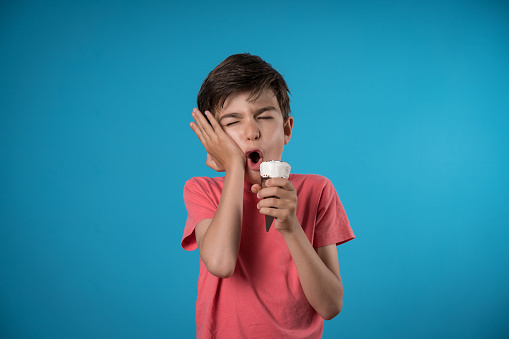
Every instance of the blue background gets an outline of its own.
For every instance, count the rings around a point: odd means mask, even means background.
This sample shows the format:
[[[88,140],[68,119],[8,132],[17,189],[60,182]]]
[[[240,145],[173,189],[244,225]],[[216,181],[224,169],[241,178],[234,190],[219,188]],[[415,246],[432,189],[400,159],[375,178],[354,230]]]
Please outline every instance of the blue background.
[[[292,110],[295,120],[294,135],[283,156],[295,172],[327,175],[337,188],[357,238],[338,248],[345,293],[342,314],[324,325],[324,338],[507,338],[509,305],[508,224],[509,5],[501,1],[352,2],[316,1],[199,2],[193,1],[3,1],[0,6],[0,185],[0,338],[150,338],[193,337],[199,253],[185,251],[179,246],[186,217],[182,196],[184,181],[193,176],[216,175],[205,166],[205,151],[188,126],[200,84],[211,69],[230,54],[244,52],[260,55],[284,75],[292,92]]]

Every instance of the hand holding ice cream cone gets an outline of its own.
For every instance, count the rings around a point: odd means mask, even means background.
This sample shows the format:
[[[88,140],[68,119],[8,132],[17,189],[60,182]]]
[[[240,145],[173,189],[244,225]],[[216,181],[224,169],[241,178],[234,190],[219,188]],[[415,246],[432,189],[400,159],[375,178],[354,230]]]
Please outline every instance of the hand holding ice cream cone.
[[[290,174],[291,167],[288,163],[279,161],[265,161],[260,165],[261,187],[262,189],[267,188],[266,183],[268,179],[275,178],[279,178],[288,179]],[[265,221],[266,231],[268,232],[274,220],[275,216],[273,215],[265,214]],[[265,198],[272,198],[281,199],[277,195],[273,195]],[[277,209],[277,206],[271,206],[272,209]]]

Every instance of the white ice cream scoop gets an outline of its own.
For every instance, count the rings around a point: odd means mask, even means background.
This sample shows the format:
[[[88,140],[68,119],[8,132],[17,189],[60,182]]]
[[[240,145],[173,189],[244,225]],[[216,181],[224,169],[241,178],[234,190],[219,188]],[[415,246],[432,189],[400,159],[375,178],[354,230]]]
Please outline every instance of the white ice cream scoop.
[[[260,168],[260,174],[262,178],[283,178],[288,179],[291,170],[291,166],[286,162],[278,161],[272,160],[274,161],[265,161],[261,163]]]

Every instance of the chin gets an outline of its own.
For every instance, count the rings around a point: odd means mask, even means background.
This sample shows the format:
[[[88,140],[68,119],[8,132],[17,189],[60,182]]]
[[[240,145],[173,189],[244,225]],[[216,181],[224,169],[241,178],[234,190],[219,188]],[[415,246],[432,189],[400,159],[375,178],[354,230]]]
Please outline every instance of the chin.
[[[259,171],[255,171],[248,169],[246,172],[245,177],[246,181],[247,181],[251,184],[261,184],[261,180],[260,173]]]

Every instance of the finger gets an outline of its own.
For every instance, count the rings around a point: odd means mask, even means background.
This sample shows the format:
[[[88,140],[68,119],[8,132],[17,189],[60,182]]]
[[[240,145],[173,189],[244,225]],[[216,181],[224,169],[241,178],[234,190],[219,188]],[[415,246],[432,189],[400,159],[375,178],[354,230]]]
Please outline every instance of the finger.
[[[265,208],[274,208],[279,209],[286,208],[289,204],[284,200],[276,198],[265,198],[267,199],[260,200],[257,205],[258,209]]]
[[[274,196],[280,198],[281,193],[282,189],[279,187],[271,187],[267,188],[264,188],[260,189],[257,195],[258,198],[260,199],[264,199],[268,197],[272,197]]]
[[[195,108],[192,112],[192,115],[196,123],[196,124],[201,132],[204,139],[204,140],[208,140],[211,138],[210,137],[206,129],[206,127],[208,124],[205,120],[203,115],[199,110]]]
[[[221,126],[217,121],[214,116],[210,111],[205,111],[206,118],[208,119],[214,131],[219,132],[217,131],[222,131],[222,127]]]
[[[255,184],[251,186],[251,191],[256,194],[261,190],[261,185],[259,184]]]
[[[295,190],[293,191],[287,190],[283,188],[279,187],[271,187],[267,188],[264,188],[259,191],[257,195],[258,199],[264,199],[270,197],[276,197],[280,199],[287,200],[296,201],[297,199],[297,195]]]
[[[278,219],[285,219],[288,215],[288,214],[285,210],[281,209],[270,208],[268,207],[264,207],[259,210],[260,214],[266,215],[274,217]]]
[[[208,136],[204,129],[202,120],[200,118],[201,113],[199,113],[199,111],[195,109],[192,112],[193,119],[195,120],[195,123],[199,130],[203,138],[204,139],[208,139]]]
[[[193,112],[196,120],[200,122],[202,130],[206,135],[210,137],[214,134],[214,129],[213,129],[205,115],[198,110],[196,108]]]
[[[203,145],[205,145],[203,136],[201,131],[196,123],[192,122],[191,121],[190,126],[193,131],[197,136],[202,144]]]
[[[295,189],[293,185],[288,179],[282,178],[272,178],[268,180],[265,183],[267,187],[280,187],[286,190],[290,190],[288,191],[295,190]]]

